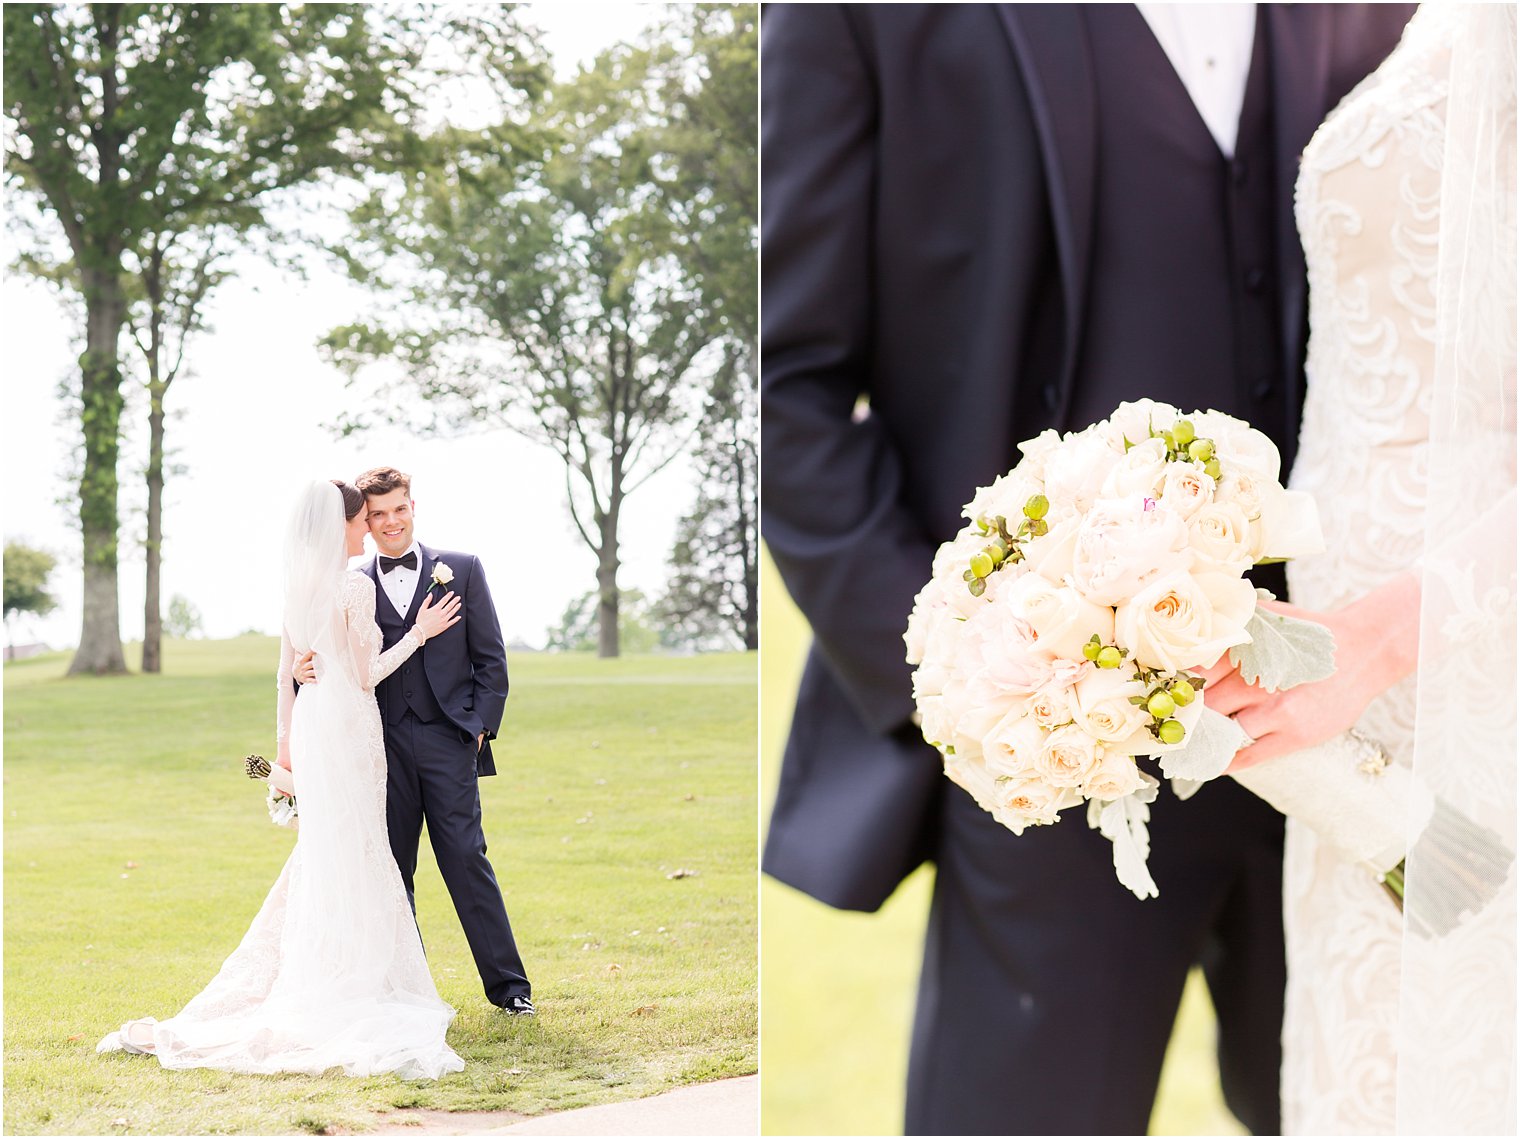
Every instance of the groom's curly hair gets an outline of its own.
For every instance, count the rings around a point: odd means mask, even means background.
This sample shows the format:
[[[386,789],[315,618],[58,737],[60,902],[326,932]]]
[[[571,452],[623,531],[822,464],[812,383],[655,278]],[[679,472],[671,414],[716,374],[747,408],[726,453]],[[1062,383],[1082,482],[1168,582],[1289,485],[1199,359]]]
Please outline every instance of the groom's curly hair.
[[[392,467],[377,467],[363,473],[356,480],[357,489],[367,498],[387,494],[396,489],[402,489],[409,498],[411,494],[410,476]]]

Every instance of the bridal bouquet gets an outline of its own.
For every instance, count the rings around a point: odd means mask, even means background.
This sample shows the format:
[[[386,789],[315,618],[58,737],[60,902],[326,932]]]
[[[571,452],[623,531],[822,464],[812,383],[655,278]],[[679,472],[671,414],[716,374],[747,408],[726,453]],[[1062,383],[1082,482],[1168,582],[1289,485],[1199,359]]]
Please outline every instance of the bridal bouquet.
[[[1233,721],[1206,708],[1199,669],[1209,668],[1227,651],[1245,679],[1273,690],[1322,678],[1334,670],[1333,641],[1323,627],[1258,610],[1258,592],[1244,576],[1251,565],[1318,552],[1323,548],[1314,501],[1279,485],[1279,455],[1270,440],[1241,420],[1209,410],[1185,416],[1174,407],[1146,400],[1122,404],[1109,419],[1064,437],[1051,430],[1019,446],[1023,459],[965,506],[966,525],[935,557],[931,579],[917,597],[905,637],[924,737],[943,754],[946,774],[1011,831],[1058,822],[1061,811],[1086,804],[1088,824],[1111,840],[1117,879],[1141,899],[1158,893],[1147,867],[1149,810],[1160,784],[1136,759],[1156,755],[1162,773],[1184,794],[1223,772],[1246,737]]]
[[[262,779],[269,784],[267,803],[271,820],[277,825],[297,828],[299,813],[297,807],[292,776],[290,770],[278,765],[271,766],[263,756],[250,755],[245,758],[245,771],[250,779]]]

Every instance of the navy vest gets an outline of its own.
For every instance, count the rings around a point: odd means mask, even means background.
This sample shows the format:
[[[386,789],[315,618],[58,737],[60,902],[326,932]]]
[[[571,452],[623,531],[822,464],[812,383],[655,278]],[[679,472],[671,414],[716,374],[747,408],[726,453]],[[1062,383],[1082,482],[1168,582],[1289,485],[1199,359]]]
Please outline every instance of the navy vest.
[[[425,646],[416,651],[376,687],[376,697],[383,720],[390,724],[397,724],[409,708],[422,723],[444,717],[444,711],[435,698],[425,672],[423,660]],[[413,623],[399,616],[382,587],[377,584],[376,611],[377,623],[382,633],[384,650],[393,647],[405,634]],[[429,583],[419,573],[419,581],[408,612],[414,614]]]
[[[1080,428],[1109,415],[1116,388],[1175,404],[1185,411],[1209,407],[1247,420],[1275,441],[1288,468],[1298,435],[1283,382],[1280,300],[1275,252],[1277,231],[1269,31],[1260,10],[1234,157],[1226,160],[1201,118],[1185,86],[1139,12],[1130,4],[1080,6],[1091,47],[1098,108],[1093,254],[1084,330],[1066,429]]]

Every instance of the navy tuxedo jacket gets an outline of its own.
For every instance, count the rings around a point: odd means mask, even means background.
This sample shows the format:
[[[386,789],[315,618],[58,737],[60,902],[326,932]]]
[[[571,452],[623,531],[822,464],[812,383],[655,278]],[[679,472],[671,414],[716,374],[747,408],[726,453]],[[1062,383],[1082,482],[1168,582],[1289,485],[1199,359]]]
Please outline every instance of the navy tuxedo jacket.
[[[908,725],[913,706],[902,637],[915,594],[927,580],[935,547],[959,529],[961,505],[1017,459],[1016,443],[1049,428],[1085,427],[1065,421],[1088,315],[1098,109],[1090,48],[1074,5],[774,5],[764,13],[762,116],[762,526],[774,562],[814,631],[767,840],[765,870],[837,907],[874,910],[934,847],[930,825],[946,783],[937,756]],[[1295,423],[1303,384],[1306,282],[1291,206],[1299,154],[1326,113],[1395,45],[1411,5],[1263,5],[1270,53],[1283,375]],[[1115,390],[1110,406],[1147,393]]]
[[[479,776],[496,774],[490,743],[500,727],[509,688],[502,632],[480,562],[474,555],[428,548],[419,543],[419,582],[404,621],[397,625],[395,612],[380,583],[378,559],[371,559],[362,569],[376,584],[376,619],[384,634],[384,648],[389,649],[412,626],[424,595],[431,590],[435,600],[450,591],[461,599],[460,620],[445,632],[429,640],[414,654],[434,700],[449,720],[473,738],[484,732],[486,737],[476,760]],[[381,683],[376,692],[384,716],[389,702],[401,700],[399,669]],[[453,579],[443,587],[432,584],[433,569],[441,563],[453,570]]]

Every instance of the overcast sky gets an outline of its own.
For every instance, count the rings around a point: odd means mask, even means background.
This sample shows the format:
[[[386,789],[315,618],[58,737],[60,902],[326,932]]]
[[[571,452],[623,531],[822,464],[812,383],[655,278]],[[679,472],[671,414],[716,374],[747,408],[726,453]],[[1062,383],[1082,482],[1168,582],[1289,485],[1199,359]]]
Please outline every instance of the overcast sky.
[[[564,468],[551,451],[500,429],[451,439],[418,439],[402,429],[381,429],[341,441],[323,426],[364,392],[345,390],[343,376],[319,357],[314,344],[330,328],[364,317],[375,298],[314,258],[308,280],[298,280],[251,256],[241,257],[237,275],[215,293],[210,333],[193,343],[193,372],[171,388],[168,441],[185,473],[172,476],[166,488],[162,602],[182,593],[201,611],[207,635],[222,638],[250,629],[277,632],[280,607],[280,550],[287,511],[301,487],[314,478],[352,478],[368,467],[388,463],[412,474],[420,541],[477,554],[483,562],[506,637],[540,645],[570,600],[594,588],[595,557],[574,530],[566,508]],[[65,416],[56,389],[77,367],[77,328],[53,292],[31,278],[8,273],[3,285],[4,413],[0,436],[6,489],[0,503],[5,537],[47,548],[61,559],[49,585],[61,606],[46,619],[24,618],[15,629],[19,643],[40,640],[59,648],[77,644],[80,620],[80,541],[71,525],[75,487],[63,479],[79,428]],[[661,589],[676,520],[692,501],[689,468],[678,462],[629,497],[622,512],[622,588]],[[651,20],[657,5],[625,3],[528,5],[563,76],[607,46],[633,36]],[[137,639],[142,631],[145,426],[123,445],[121,606],[123,637]]]

